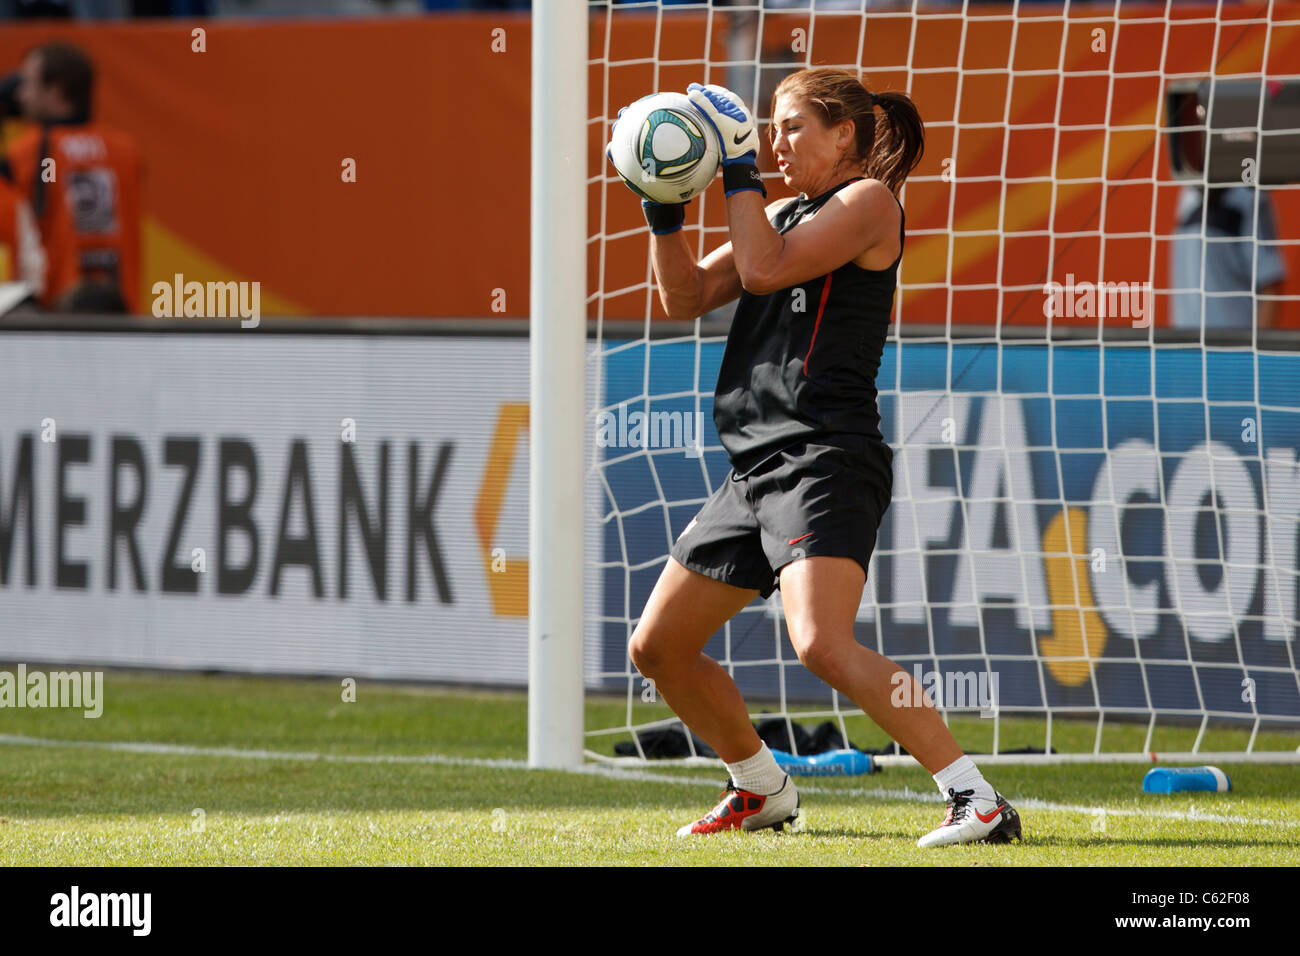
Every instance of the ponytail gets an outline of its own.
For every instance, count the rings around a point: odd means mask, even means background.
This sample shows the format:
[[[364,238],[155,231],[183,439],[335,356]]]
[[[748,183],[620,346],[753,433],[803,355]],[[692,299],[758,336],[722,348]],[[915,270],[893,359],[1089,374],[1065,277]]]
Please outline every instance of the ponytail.
[[[920,162],[924,151],[924,125],[914,103],[907,94],[899,92],[876,93],[874,99],[882,114],[868,159],[867,176],[878,179],[897,195],[905,180]]]

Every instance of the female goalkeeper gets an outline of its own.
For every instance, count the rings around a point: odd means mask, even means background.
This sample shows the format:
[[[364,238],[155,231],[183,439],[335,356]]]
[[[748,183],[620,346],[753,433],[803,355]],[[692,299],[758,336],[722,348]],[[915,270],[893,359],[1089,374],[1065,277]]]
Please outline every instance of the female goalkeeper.
[[[738,96],[722,87],[692,84],[687,95],[715,126],[721,146],[730,241],[697,263],[681,230],[685,206],[642,203],[652,232],[651,255],[663,305],[670,317],[693,318],[739,297],[715,388],[714,422],[733,469],[677,540],[630,640],[630,658],[685,723],[720,754],[730,772],[726,791],[714,809],[678,834],[780,828],[798,815],[799,795],[751,724],[739,688],[721,666],[701,652],[709,638],[738,611],[780,586],[790,639],[801,663],[858,706],[930,771],[949,804],[946,818],[919,846],[1020,838],[1020,818],[960,749],[934,706],[893,707],[890,696],[900,680],[912,682],[905,700],[926,701],[924,690],[897,664],[856,642],[853,626],[879,524],[892,496],[892,453],[880,433],[875,380],[887,334],[904,236],[904,216],[896,195],[922,155],[924,127],[911,98],[899,92],[871,93],[848,71],[812,68],[786,76],[773,97],[772,150],[785,183],[802,195],[768,204],[756,163],[758,137],[752,116]]]

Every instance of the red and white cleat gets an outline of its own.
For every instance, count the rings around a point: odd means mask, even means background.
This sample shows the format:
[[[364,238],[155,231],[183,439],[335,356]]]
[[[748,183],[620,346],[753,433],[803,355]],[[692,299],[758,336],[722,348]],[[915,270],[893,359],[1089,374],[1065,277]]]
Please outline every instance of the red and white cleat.
[[[943,824],[917,841],[917,846],[922,848],[972,842],[1008,842],[1021,839],[1021,825],[1018,813],[996,790],[994,800],[974,797],[974,790],[957,791],[949,789],[948,809]]]
[[[770,828],[780,832],[786,823],[794,824],[799,814],[799,796],[791,778],[786,775],[781,789],[774,794],[764,795],[738,789],[729,778],[717,805],[705,816],[693,823],[681,827],[677,832],[678,836],[713,833],[737,829],[748,831]]]

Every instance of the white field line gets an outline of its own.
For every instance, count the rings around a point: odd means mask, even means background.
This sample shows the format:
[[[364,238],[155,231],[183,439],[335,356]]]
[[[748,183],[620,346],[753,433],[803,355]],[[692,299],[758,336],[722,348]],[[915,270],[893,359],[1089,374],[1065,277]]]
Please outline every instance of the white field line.
[[[396,755],[340,754],[213,747],[130,741],[78,741],[0,734],[0,745],[92,749],[155,755],[222,757],[239,759],[307,761],[366,764],[418,764],[460,766],[510,770],[532,770],[524,760],[462,757],[437,754]],[[1187,811],[1078,805],[1018,797],[1014,802],[1015,808],[1079,814],[1148,817],[1175,820],[1257,826],[1300,827],[1300,820],[1274,820],[1204,812],[1193,808]],[[582,774],[626,781],[721,788],[718,776],[680,776],[649,771],[589,764],[573,770],[552,771]],[[939,804],[944,798],[937,792],[879,788],[829,788],[805,783],[799,785],[800,793]]]
[[[398,755],[334,754],[329,753],[208,747],[145,742],[117,741],[85,741],[37,738],[18,735],[0,734],[0,745],[76,748],[159,755],[222,757],[242,759],[308,761],[372,764],[423,764],[458,765],[502,769],[529,769],[528,764],[521,760],[458,757],[436,754]]]

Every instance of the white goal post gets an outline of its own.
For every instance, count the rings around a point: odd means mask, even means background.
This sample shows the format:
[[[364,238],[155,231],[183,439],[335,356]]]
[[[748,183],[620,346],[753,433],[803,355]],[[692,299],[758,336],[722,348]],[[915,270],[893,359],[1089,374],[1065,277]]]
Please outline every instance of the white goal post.
[[[534,3],[532,21],[530,292],[529,693],[528,762],[533,767],[576,767],[583,762],[583,661],[584,473],[586,300],[587,64],[584,54],[589,14],[583,1]]]

